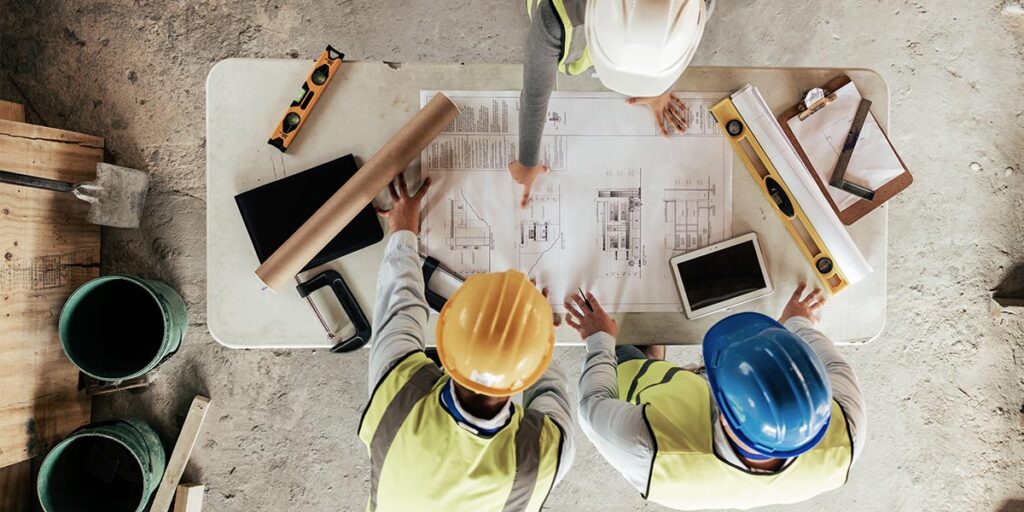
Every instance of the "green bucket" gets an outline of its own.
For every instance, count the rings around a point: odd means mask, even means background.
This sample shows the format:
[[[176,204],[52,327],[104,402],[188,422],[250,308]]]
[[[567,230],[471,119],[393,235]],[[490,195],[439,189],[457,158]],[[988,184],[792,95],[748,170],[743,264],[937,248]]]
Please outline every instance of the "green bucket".
[[[146,423],[138,419],[130,418],[85,426],[72,433],[48,454],[40,466],[37,482],[37,493],[44,512],[76,512],[93,511],[116,512],[141,512],[147,507],[151,495],[159,484],[166,466],[165,452],[157,433]]]
[[[116,382],[145,375],[178,350],[188,323],[187,311],[182,297],[166,283],[124,275],[110,275],[91,280],[80,287],[69,297],[62,310],[59,321],[59,336],[64,353],[84,373],[100,380]]]

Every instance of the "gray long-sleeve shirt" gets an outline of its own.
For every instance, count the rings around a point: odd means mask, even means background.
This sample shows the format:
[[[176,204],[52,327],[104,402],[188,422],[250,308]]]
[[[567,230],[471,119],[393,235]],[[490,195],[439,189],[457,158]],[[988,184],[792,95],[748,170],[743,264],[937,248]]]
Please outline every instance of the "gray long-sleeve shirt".
[[[646,491],[654,452],[654,444],[643,416],[643,407],[619,399],[615,339],[607,333],[596,333],[586,340],[587,354],[580,381],[579,421],[583,431],[609,463],[623,474],[628,481],[642,493]],[[866,414],[862,393],[854,371],[829,339],[806,318],[794,317],[787,320],[784,326],[808,342],[825,366],[834,397],[846,415],[853,446],[853,462],[858,459],[866,437]],[[717,405],[712,400],[713,449],[720,458],[737,467],[746,467],[732,447],[718,419]]]
[[[425,332],[429,311],[425,298],[423,277],[418,251],[418,240],[411,231],[401,231],[391,235],[378,276],[377,296],[373,322],[373,342],[369,351],[369,383],[368,390],[371,395],[378,383],[397,362],[410,353],[425,350]],[[538,381],[524,392],[522,400],[524,406],[547,415],[559,426],[564,434],[561,445],[560,461],[555,483],[561,481],[573,463],[575,455],[575,437],[565,373],[553,362]]]
[[[519,111],[519,162],[526,166],[540,165],[540,149],[550,96],[556,85],[558,63],[561,59],[564,29],[558,15],[551,2],[545,1],[535,7],[526,43],[523,76],[523,88],[521,92]],[[572,0],[566,0],[567,8],[581,8],[583,3]]]

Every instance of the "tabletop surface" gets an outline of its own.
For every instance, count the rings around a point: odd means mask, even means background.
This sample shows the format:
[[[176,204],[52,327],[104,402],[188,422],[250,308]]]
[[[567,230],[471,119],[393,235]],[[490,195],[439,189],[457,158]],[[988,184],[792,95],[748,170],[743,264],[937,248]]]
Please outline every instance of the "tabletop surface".
[[[344,63],[285,155],[265,142],[312,66],[309,60],[226,59],[213,66],[207,78],[207,324],[214,339],[231,348],[329,348],[352,331],[344,319],[340,305],[324,291],[310,297],[327,324],[338,327],[340,335],[332,340],[312,307],[293,288],[276,294],[264,288],[254,272],[259,264],[233,197],[237,194],[352,152],[361,164],[419,108],[419,90],[520,90],[522,71],[521,65]],[[733,91],[749,83],[756,85],[773,111],[778,113],[798,102],[804,92],[844,73],[853,79],[863,96],[873,101],[872,111],[882,128],[888,129],[890,91],[878,73],[863,69],[690,67],[673,90],[698,92]],[[812,270],[739,159],[734,156],[733,199],[733,234],[757,232],[775,289],[771,296],[735,308],[777,316],[797,283],[818,284]],[[868,277],[829,300],[819,327],[837,343],[865,343],[877,337],[884,327],[886,300],[887,205],[882,206],[847,229],[874,271]],[[718,313],[696,320],[687,320],[682,313],[632,313],[615,315],[620,326],[620,343],[697,344],[708,327],[727,313]],[[385,246],[383,242],[299,275],[305,280],[328,268],[338,270],[346,279],[367,317],[372,319],[377,273]],[[605,90],[595,77],[560,75],[556,91]],[[564,326],[557,330],[558,345],[583,343],[575,332]],[[432,313],[426,336],[431,343],[437,314]],[[409,172],[418,173],[419,163],[414,161]]]

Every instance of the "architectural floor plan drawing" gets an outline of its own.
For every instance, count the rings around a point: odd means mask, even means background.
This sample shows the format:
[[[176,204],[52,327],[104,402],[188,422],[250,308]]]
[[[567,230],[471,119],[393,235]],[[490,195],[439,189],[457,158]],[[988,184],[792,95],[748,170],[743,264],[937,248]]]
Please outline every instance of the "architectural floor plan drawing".
[[[550,101],[540,157],[552,171],[537,178],[528,206],[519,208],[522,187],[511,182],[506,165],[518,157],[519,91],[444,91],[460,108],[460,115],[421,155],[422,172],[435,181],[422,208],[421,250],[463,275],[516,268],[548,288],[555,311],[561,311],[563,299],[578,286],[593,292],[610,312],[677,311],[681,308],[668,260],[675,255],[726,239],[732,235],[732,149],[706,109],[726,94],[676,93],[689,107],[691,125],[685,134],[661,137],[648,108],[626,105],[620,95],[606,92],[555,92]],[[422,91],[423,102],[437,91]]]
[[[529,275],[534,271],[544,258],[559,258],[566,247],[562,223],[561,189],[559,185],[540,185],[532,192],[530,204],[518,213],[519,220],[517,224],[516,238],[518,243],[517,250],[517,267]]]
[[[459,256],[454,260],[446,263],[450,265],[453,270],[463,275],[490,272],[491,252],[495,246],[493,233],[490,224],[480,216],[466,197],[463,189],[459,188],[456,193],[447,199],[448,217],[446,221],[447,226],[447,234],[445,241],[451,253]]]
[[[601,188],[596,191],[595,210],[597,226],[597,248],[602,254],[599,271],[602,278],[639,279],[643,277],[643,268],[646,264],[643,237],[643,210],[642,187],[636,186],[625,188]],[[642,177],[642,170],[627,175],[638,180]]]
[[[665,188],[664,195],[665,247],[678,254],[695,250],[717,242],[714,238],[716,209],[716,197],[718,193],[717,186],[702,179],[677,180],[678,188]]]

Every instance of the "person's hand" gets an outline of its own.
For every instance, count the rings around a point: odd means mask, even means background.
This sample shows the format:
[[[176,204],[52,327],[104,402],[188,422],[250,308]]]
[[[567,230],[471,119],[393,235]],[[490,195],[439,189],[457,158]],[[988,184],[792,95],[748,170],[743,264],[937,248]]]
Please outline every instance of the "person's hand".
[[[804,297],[803,294],[806,288],[806,284],[801,283],[790,298],[783,311],[779,319],[779,323],[783,323],[790,318],[795,317],[803,317],[808,319],[815,325],[818,321],[817,312],[825,305],[826,299],[821,290],[816,288]]]
[[[650,109],[660,132],[667,138],[670,134],[670,129],[679,133],[683,133],[687,130],[689,123],[688,116],[689,112],[685,103],[670,92],[667,92],[659,96],[653,97],[636,97],[627,99],[626,103],[632,105],[647,105]]]
[[[599,332],[609,333],[613,337],[618,337],[618,328],[616,323],[603,309],[592,293],[587,292],[585,301],[577,292],[563,303],[566,310],[566,323],[578,332],[584,340]],[[590,306],[586,305],[589,300]]]
[[[386,211],[379,208],[375,209],[379,215],[387,219],[390,233],[406,230],[419,234],[419,217],[421,200],[425,195],[431,183],[430,177],[426,178],[415,195],[409,196],[404,174],[399,174],[393,183],[389,183],[388,188],[393,204],[392,208]]]
[[[509,172],[514,182],[524,186],[523,195],[520,204],[520,208],[525,208],[529,202],[531,189],[535,181],[540,174],[545,174],[549,172],[549,168],[544,165],[526,166],[522,164],[517,160],[509,162],[508,167]]]

